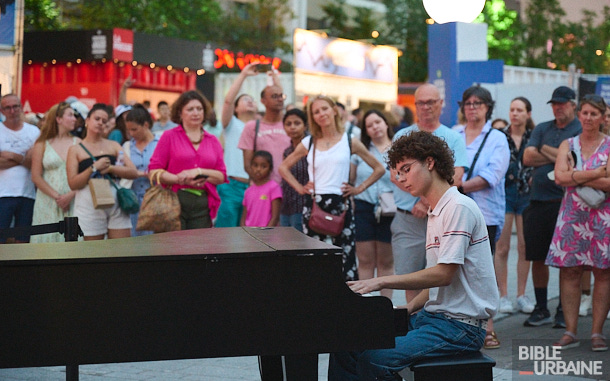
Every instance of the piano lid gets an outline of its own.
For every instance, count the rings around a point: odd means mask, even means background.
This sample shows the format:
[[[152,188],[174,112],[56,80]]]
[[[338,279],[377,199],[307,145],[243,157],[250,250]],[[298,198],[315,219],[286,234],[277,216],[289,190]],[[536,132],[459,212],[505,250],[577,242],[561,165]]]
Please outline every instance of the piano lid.
[[[259,228],[243,227],[215,228],[190,230],[162,233],[145,236],[107,240],[55,243],[0,245],[0,265],[24,264],[28,261],[60,261],[85,259],[89,261],[96,258],[104,261],[115,260],[143,259],[147,257],[157,260],[161,258],[174,259],[178,256],[194,256],[210,258],[227,258],[276,255],[340,255],[340,248],[307,236],[290,227]]]

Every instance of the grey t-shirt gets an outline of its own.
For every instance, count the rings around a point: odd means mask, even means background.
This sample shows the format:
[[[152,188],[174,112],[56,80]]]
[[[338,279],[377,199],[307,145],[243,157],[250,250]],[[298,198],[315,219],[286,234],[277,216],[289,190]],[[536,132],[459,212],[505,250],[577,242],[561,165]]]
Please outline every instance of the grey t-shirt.
[[[555,120],[544,122],[536,126],[533,131],[526,147],[538,147],[545,144],[552,147],[558,148],[563,141],[571,137],[578,135],[582,132],[581,122],[576,118],[563,128],[558,128],[555,123]],[[530,195],[530,200],[539,201],[549,201],[563,198],[564,189],[548,178],[548,173],[554,170],[554,163],[550,163],[534,168],[532,178],[532,183]]]

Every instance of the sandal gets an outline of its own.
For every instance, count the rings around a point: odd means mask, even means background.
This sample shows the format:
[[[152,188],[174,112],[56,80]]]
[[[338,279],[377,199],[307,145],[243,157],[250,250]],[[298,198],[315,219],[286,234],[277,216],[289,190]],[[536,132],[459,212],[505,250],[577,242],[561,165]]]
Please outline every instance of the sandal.
[[[597,333],[591,335],[591,347],[592,351],[596,352],[600,352],[607,351],[608,347],[606,343],[606,338],[604,335]]]
[[[484,348],[487,349],[496,349],[500,347],[500,342],[498,339],[495,331],[490,331],[492,332],[487,332],[484,342]]]
[[[560,340],[552,344],[553,347],[556,348],[563,350],[578,347],[580,344],[580,342],[574,333],[567,331],[566,330]]]

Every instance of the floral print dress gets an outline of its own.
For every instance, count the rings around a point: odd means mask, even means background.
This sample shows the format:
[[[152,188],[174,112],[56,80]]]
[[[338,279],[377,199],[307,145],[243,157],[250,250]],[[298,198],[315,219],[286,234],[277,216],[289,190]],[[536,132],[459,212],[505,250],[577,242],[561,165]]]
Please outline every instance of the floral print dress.
[[[568,186],[563,198],[552,241],[545,263],[555,267],[570,267],[583,266],[588,269],[593,268],[605,269],[610,268],[610,197],[598,208],[592,208],[579,198],[575,186]],[[610,137],[605,136],[600,145],[590,158],[586,161],[581,157],[584,169],[593,169],[606,165],[610,151]],[[574,138],[568,139],[570,149],[574,151]]]

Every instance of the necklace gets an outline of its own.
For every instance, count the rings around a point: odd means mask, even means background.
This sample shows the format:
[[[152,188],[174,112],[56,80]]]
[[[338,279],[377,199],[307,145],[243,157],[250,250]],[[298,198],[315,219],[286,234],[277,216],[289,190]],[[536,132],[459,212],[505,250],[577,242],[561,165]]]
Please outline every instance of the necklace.
[[[187,135],[187,137],[189,140],[193,145],[197,145],[201,143],[203,136],[203,129],[199,130],[200,134],[199,139],[195,141],[191,140],[191,139],[186,130],[183,125],[182,127],[184,131]]]
[[[200,144],[202,140],[203,135],[200,135],[200,136],[199,140],[195,141],[189,139],[192,144],[195,145]]]
[[[337,143],[337,136],[339,136],[339,134],[338,133],[334,133],[331,137],[330,135],[325,142],[325,148],[327,148],[327,149],[331,146]]]

